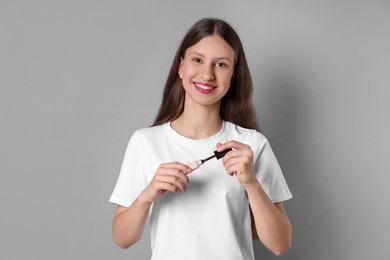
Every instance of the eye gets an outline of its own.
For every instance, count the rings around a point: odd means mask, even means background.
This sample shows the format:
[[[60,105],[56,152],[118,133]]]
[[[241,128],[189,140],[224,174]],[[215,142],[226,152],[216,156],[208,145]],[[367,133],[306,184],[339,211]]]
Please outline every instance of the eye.
[[[191,61],[198,63],[200,63],[202,60],[200,58],[196,57],[191,59],[193,60]]]
[[[216,65],[216,67],[219,67],[224,68],[228,66],[225,64],[226,63],[221,62],[217,62]]]

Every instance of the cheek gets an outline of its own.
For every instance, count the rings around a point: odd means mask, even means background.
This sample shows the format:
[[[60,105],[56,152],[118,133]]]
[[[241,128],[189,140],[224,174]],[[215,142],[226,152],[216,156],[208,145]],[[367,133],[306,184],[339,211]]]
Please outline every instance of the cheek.
[[[193,68],[192,70],[191,66],[183,66],[181,71],[179,71],[179,75],[181,79],[186,80],[187,78],[187,80],[192,77],[194,73],[193,72]]]
[[[221,79],[224,85],[230,86],[230,84],[232,80],[232,73],[227,73],[223,75],[220,76],[222,76]]]

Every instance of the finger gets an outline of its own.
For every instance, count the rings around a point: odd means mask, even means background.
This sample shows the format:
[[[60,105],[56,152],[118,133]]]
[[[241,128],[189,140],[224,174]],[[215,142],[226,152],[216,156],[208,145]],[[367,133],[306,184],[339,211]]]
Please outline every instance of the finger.
[[[170,169],[171,168],[177,169],[182,171],[182,172],[187,174],[188,173],[192,172],[192,169],[186,165],[178,162],[171,162],[169,163],[164,163],[160,165],[160,168]]]
[[[241,164],[234,164],[228,167],[225,167],[226,172],[231,176],[236,175],[234,174],[239,175],[242,173],[243,169]]]
[[[186,187],[184,183],[183,182],[180,178],[174,177],[171,176],[169,182],[170,180],[170,184],[174,185],[177,189],[179,189],[183,192],[187,191],[186,190]]]
[[[239,157],[235,157],[228,159],[225,161],[224,162],[224,166],[225,168],[229,168],[233,166],[238,164],[240,165],[244,165],[249,163],[250,161],[249,157],[241,156]]]
[[[182,192],[186,192],[187,188],[185,184],[181,179],[177,178],[174,184],[177,188],[179,188]]]
[[[188,176],[182,171],[178,169],[174,168],[165,168],[161,169],[158,175],[165,176],[173,176],[179,179],[184,183],[188,185],[190,184],[190,182]]]
[[[182,172],[179,172],[177,176],[178,179],[183,183],[187,185],[190,185],[190,181],[187,175]]]
[[[169,183],[163,182],[156,182],[156,186],[159,190],[164,191],[177,192],[177,188],[173,185]]]
[[[222,144],[217,144],[217,151],[222,151],[231,148],[238,150],[240,150],[251,149],[249,145],[238,142],[234,140],[232,140]]]
[[[158,176],[160,177],[156,178],[156,181],[166,183],[174,186],[177,190],[179,189],[184,192],[185,192],[187,188],[181,179],[180,179],[176,177],[171,175],[172,176]]]
[[[253,151],[249,149],[250,150],[234,150],[225,155],[225,156],[223,159],[223,163],[226,164],[226,163],[234,158],[239,158],[243,159],[243,162],[246,162],[247,160],[251,161],[253,157]]]
[[[229,175],[233,175],[231,174],[238,171],[240,166],[242,165],[241,158],[234,158],[224,163],[224,167],[226,171]]]

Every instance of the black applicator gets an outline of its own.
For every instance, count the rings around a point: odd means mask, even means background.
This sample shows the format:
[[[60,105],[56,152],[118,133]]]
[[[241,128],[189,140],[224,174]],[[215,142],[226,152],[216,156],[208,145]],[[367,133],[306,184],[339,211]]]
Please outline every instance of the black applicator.
[[[193,170],[197,169],[200,166],[205,162],[215,157],[215,158],[219,159],[218,160],[222,158],[230,151],[232,151],[232,148],[230,148],[220,152],[216,151],[214,151],[214,155],[211,156],[205,159],[197,160],[187,164],[187,166],[188,166]]]

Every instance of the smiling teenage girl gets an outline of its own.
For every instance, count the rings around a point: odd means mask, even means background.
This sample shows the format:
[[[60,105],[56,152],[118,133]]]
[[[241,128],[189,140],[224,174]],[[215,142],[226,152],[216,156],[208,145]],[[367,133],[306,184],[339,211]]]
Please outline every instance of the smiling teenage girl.
[[[122,248],[126,248],[137,242],[141,238],[148,215],[150,214],[152,259],[254,259],[252,244],[252,232],[257,234],[263,244],[277,255],[287,251],[291,243],[291,225],[281,202],[292,197],[276,159],[266,138],[259,132],[251,102],[252,90],[252,83],[244,52],[239,38],[235,32],[226,22],[216,19],[203,19],[190,28],[181,43],[175,57],[166,84],[160,109],[153,127],[138,130],[133,135],[129,143],[118,180],[110,201],[118,205],[113,222],[113,233],[115,242]],[[214,150],[222,151],[229,148],[233,148],[221,161],[211,160],[201,167],[193,171],[185,164],[196,159],[205,158]]]

